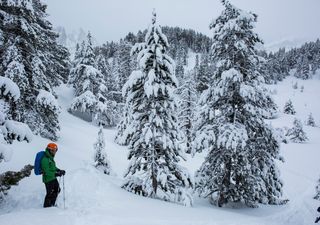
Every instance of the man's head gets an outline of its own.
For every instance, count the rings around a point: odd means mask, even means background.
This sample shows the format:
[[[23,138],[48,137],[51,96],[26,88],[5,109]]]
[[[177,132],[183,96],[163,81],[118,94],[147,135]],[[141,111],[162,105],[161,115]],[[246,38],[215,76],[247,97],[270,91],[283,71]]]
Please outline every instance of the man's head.
[[[58,148],[57,144],[53,143],[49,143],[47,146],[47,148],[51,155],[54,156],[56,153],[58,149]]]

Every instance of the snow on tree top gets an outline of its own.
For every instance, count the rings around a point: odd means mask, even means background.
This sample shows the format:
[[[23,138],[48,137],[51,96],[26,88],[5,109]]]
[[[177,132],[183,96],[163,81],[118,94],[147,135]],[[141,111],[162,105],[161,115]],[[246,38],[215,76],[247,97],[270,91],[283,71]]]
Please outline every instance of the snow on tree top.
[[[29,142],[32,140],[33,136],[33,134],[28,125],[27,125],[23,123],[11,120],[7,120],[4,125],[8,133],[13,135],[17,137],[15,138],[20,141],[25,140],[28,142]]]
[[[222,1],[226,8],[223,12],[222,15],[224,16],[220,16],[212,21],[209,26],[210,29],[213,29],[214,33],[219,33],[224,30],[224,29],[237,30],[242,30],[240,29],[242,28],[238,27],[238,23],[243,23],[241,22],[246,21],[250,23],[250,26],[254,27],[254,23],[252,22],[255,22],[257,17],[255,13],[245,11],[236,7],[227,1]],[[232,18],[226,18],[231,15]],[[233,12],[229,14],[228,12]],[[224,27],[224,28],[222,31],[222,27]]]
[[[226,71],[222,72],[221,77],[222,80],[232,80],[234,82],[241,82],[243,80],[243,76],[240,72],[233,68],[230,69]]]
[[[41,105],[49,107],[54,109],[58,109],[59,107],[58,103],[55,97],[49,92],[44,90],[40,90],[38,95],[36,99],[37,103],[39,103]]]
[[[233,124],[229,123],[219,127],[219,132],[220,134],[217,140],[217,146],[219,147],[223,147],[227,149],[230,149],[235,150],[239,147],[243,149],[246,145],[246,141],[248,140],[247,130],[246,132],[245,126],[242,125],[237,123]]]
[[[11,79],[4,77],[0,76],[0,94],[8,95],[9,94],[16,100],[20,98],[20,91],[18,87]],[[4,91],[2,90],[4,89]],[[3,94],[2,92],[3,91]]]
[[[18,7],[22,7],[33,12],[32,0],[0,0],[0,5],[4,5]]]

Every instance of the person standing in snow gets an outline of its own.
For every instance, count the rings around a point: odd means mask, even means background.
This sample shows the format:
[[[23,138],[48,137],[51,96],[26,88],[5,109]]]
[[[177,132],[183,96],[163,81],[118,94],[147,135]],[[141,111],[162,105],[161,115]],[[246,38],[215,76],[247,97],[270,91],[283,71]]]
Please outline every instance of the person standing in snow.
[[[43,207],[50,207],[55,206],[55,203],[60,190],[59,184],[57,180],[57,177],[63,176],[65,175],[65,171],[57,168],[54,159],[54,157],[58,149],[58,148],[57,144],[53,143],[49,143],[46,148],[45,154],[44,155],[41,161],[41,168],[43,172],[43,176],[42,178],[44,185],[45,183],[46,190],[46,194]]]

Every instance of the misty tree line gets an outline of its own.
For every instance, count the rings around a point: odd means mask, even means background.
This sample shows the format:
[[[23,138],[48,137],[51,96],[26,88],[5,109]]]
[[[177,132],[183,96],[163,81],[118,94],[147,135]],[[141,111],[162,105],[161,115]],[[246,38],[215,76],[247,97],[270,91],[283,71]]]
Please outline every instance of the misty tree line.
[[[130,165],[125,177],[124,189],[145,196],[192,205],[191,190],[196,190],[213,203],[221,206],[238,201],[254,208],[258,203],[269,204],[282,204],[287,201],[282,199],[282,184],[275,160],[283,160],[279,154],[279,144],[271,127],[265,124],[263,119],[272,118],[277,108],[263,86],[263,82],[271,83],[281,80],[294,68],[296,77],[307,79],[311,77],[319,67],[319,40],[287,52],[282,49],[275,53],[259,52],[254,45],[262,42],[252,29],[258,15],[247,13],[235,7],[226,0],[221,1],[225,8],[219,17],[209,25],[214,31],[213,39],[192,30],[166,27],[162,28],[157,24],[155,12],[152,18],[152,24],[148,30],[139,31],[137,35],[130,33],[118,43],[112,42],[93,48],[91,34],[88,33],[87,40],[78,44],[74,59],[70,62],[68,50],[57,43],[58,35],[53,31],[51,23],[46,19],[46,6],[39,0],[2,0],[0,10],[0,62],[1,84],[1,150],[0,159],[6,159],[5,146],[15,140],[30,140],[29,127],[33,133],[52,140],[58,140],[60,127],[58,119],[60,108],[57,103],[54,89],[62,83],[66,83],[74,88],[75,97],[69,108],[69,112],[88,121],[107,127],[119,126],[116,141],[123,145],[128,145]],[[184,160],[184,153],[195,154],[204,151],[208,154],[193,180],[186,169],[179,165],[179,161]],[[187,71],[190,51],[195,54],[194,68]],[[104,146],[100,131],[96,148],[101,150]],[[96,165],[107,166],[107,160],[103,160]],[[121,118],[119,112],[124,112]],[[15,126],[8,126],[14,122]]]

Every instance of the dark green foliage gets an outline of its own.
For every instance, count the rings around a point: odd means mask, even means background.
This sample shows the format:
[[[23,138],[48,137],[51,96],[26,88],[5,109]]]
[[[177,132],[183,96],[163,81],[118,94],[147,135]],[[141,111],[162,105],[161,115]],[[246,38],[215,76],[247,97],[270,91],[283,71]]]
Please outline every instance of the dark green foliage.
[[[10,171],[8,171],[2,174],[0,174],[0,202],[2,201],[4,197],[8,192],[9,189],[13,186],[15,186],[23,179],[30,176],[33,166],[29,164],[30,165],[27,165],[22,169],[18,172]]]
[[[289,99],[285,104],[283,113],[284,112],[286,114],[295,115],[296,113],[296,112],[293,105],[292,101]]]

